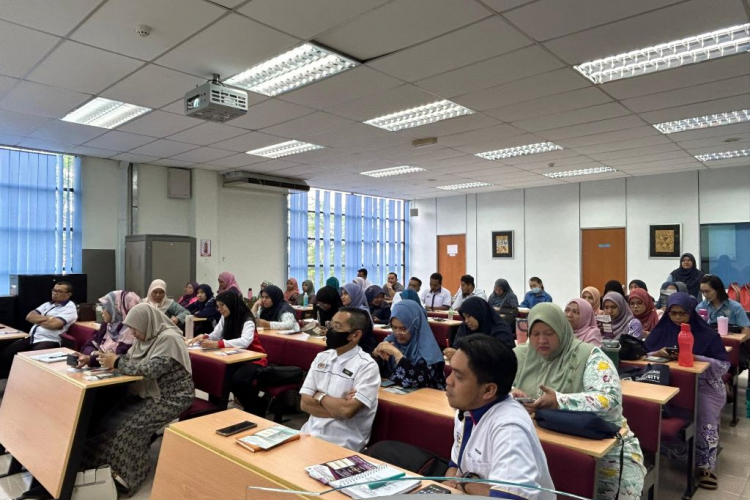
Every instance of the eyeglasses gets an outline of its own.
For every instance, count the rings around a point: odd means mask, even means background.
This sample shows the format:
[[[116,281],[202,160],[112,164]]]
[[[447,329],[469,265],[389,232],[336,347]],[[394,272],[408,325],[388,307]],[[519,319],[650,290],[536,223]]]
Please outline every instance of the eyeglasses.
[[[51,292],[53,294],[68,294],[72,292],[70,292],[66,290],[52,289]]]
[[[327,321],[325,324],[326,329],[330,329],[336,333],[343,334],[350,334],[355,332],[359,330],[341,331],[335,329],[330,321]]]

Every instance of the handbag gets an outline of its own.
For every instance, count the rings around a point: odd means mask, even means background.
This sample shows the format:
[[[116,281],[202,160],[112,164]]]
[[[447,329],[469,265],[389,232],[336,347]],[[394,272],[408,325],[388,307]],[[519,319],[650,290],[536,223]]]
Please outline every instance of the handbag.
[[[643,368],[637,367],[627,368],[619,371],[620,380],[628,380],[666,386],[670,385],[670,371],[669,366],[657,364],[649,364]]]
[[[619,337],[620,346],[619,357],[622,360],[638,360],[647,354],[643,341],[630,335],[624,334]]]
[[[728,295],[729,299],[733,300],[741,304],[745,311],[750,311],[750,283],[747,283],[741,286],[736,282],[729,284],[728,291]]]
[[[535,411],[535,419],[539,427],[549,430],[565,434],[591,439],[602,439],[613,438],[619,436],[620,427],[604,420],[592,412],[565,410],[551,410],[541,409]]]
[[[95,469],[90,469],[77,473],[71,498],[73,500],[116,500],[118,496],[112,471],[110,465],[106,465]]]

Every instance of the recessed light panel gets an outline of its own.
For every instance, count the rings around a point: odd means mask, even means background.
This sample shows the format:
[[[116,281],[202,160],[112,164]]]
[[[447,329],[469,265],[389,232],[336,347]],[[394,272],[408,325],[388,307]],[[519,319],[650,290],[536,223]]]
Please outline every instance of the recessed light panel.
[[[490,160],[495,160],[519,156],[541,153],[565,149],[564,148],[551,142],[546,142],[542,143],[539,143],[484,152],[475,154],[476,156]]]
[[[448,100],[444,100],[413,108],[372,119],[363,123],[391,131],[397,131],[420,126],[464,115],[474,114],[475,111]]]
[[[376,178],[379,178],[411,173],[424,171],[425,169],[420,167],[410,166],[400,166],[396,167],[388,168],[370,171],[362,172],[360,174]]]
[[[129,121],[150,111],[150,108],[143,107],[118,101],[97,97],[80,107],[72,111],[62,118],[63,121],[110,129],[117,127]]]
[[[471,182],[467,183],[456,184],[443,186],[437,186],[437,190],[438,189],[449,191],[452,191],[470,189],[482,187],[492,186],[494,184],[483,182]]]
[[[569,177],[607,173],[616,172],[617,170],[611,167],[605,166],[599,167],[566,171],[550,173],[543,174],[544,176],[555,179]]]
[[[700,155],[695,156],[696,159],[702,162],[729,159],[735,158],[746,157],[750,156],[750,149],[739,150],[726,152],[712,153]]]
[[[325,148],[322,146],[293,140],[245,152],[247,154],[271,158],[278,158],[292,155],[315,150]]]
[[[655,124],[654,127],[661,132],[667,134],[697,129],[719,126],[750,121],[750,109],[740,110],[697,117]]]

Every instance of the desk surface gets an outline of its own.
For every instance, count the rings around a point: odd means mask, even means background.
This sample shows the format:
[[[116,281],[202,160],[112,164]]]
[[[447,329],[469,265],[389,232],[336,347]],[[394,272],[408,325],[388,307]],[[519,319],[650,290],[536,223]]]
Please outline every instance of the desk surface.
[[[309,342],[325,346],[326,341],[325,337],[313,336],[302,332],[298,332],[287,334],[277,333],[281,330],[263,329],[258,329],[258,333],[261,335],[270,336],[305,342]]]
[[[98,331],[101,325],[101,324],[95,321],[77,321],[76,324],[79,325],[97,330]]]
[[[720,337],[723,339],[727,339],[735,341],[739,343],[743,343],[750,339],[750,333],[736,333],[734,334],[730,334],[723,336]]]
[[[448,327],[457,327],[461,325],[464,321],[454,320],[450,320],[439,318],[428,317],[428,322],[430,326],[437,325],[445,325]],[[375,324],[374,327],[375,330],[380,330],[390,332],[391,330],[389,325],[385,324]]]
[[[664,364],[670,367],[670,370],[680,371],[697,374],[700,374],[707,370],[709,366],[709,363],[695,360],[693,367],[684,367],[679,365],[677,361],[671,361],[667,363],[657,363],[660,364]],[[644,366],[650,364],[655,364],[644,360],[630,360],[624,361],[623,359],[622,363],[635,364]]]
[[[29,334],[6,325],[0,323],[0,342],[5,341],[9,341],[27,338]]]
[[[295,310],[306,312],[312,311],[313,310],[313,306],[311,305],[306,306],[298,305],[294,305],[291,307]]]
[[[189,354],[192,356],[198,356],[213,359],[229,365],[231,364],[255,361],[266,357],[266,353],[260,353],[253,351],[235,348],[224,348],[224,349],[204,351],[197,349],[189,349]],[[235,354],[223,355],[219,353],[226,352],[229,351],[240,351]]]
[[[101,380],[91,381],[85,379],[82,371],[76,372],[68,371],[71,367],[67,365],[65,361],[50,363],[46,363],[32,359],[33,356],[58,352],[72,353],[76,351],[65,348],[54,348],[45,350],[22,352],[17,355],[24,358],[41,369],[54,374],[73,384],[85,389],[95,388],[123,383],[127,383],[142,380],[143,376],[117,376]]]
[[[625,395],[657,403],[662,405],[668,402],[679,393],[679,388],[626,380],[621,381],[622,394]]]

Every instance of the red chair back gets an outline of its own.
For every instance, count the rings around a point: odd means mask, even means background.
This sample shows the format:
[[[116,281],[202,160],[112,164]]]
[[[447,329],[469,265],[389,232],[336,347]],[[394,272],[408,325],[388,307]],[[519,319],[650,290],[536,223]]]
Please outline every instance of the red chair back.
[[[268,362],[274,364],[279,365],[283,364],[284,361],[287,339],[273,336],[263,335],[260,338],[261,344],[267,355]]]
[[[627,420],[628,425],[638,439],[643,451],[649,453],[654,454],[658,453],[661,437],[660,433],[661,425],[661,405],[657,403],[630,396],[623,395],[623,414]]]
[[[286,344],[283,361],[279,364],[287,366],[295,366],[305,371],[309,370],[316,356],[321,352],[325,350],[325,346],[312,342],[305,342],[289,340]]]
[[[383,440],[391,440],[400,441],[429,451],[441,457],[449,458],[453,442],[453,419],[443,416],[434,415],[408,407],[390,404],[384,401],[378,401],[378,413],[382,414],[379,420],[376,413],[377,430],[373,425],[373,435],[371,442],[375,442]],[[375,439],[376,435],[380,439]]]
[[[70,326],[66,333],[61,334],[61,345],[75,350],[80,351],[86,343],[96,335],[97,330],[77,323]]]
[[[541,442],[546,457],[550,475],[557,490],[590,498],[596,489],[596,470],[597,462],[595,458],[554,444]]]
[[[207,393],[212,396],[219,398],[223,397],[224,391],[226,364],[219,361],[198,355],[191,355],[192,377],[196,388]]]

